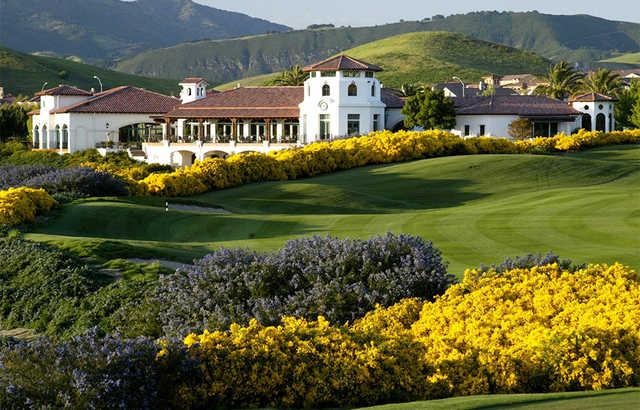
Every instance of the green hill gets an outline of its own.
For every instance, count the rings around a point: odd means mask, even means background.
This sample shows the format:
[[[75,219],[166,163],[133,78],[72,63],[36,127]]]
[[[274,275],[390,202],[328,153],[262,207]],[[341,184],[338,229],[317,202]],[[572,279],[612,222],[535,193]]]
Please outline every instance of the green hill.
[[[620,64],[633,65],[640,66],[640,52],[638,53],[629,53],[618,56],[603,60],[600,62],[607,63],[613,63]]]
[[[168,94],[177,94],[179,88],[175,80],[156,79],[126,74],[63,59],[31,55],[0,47],[0,86],[4,87],[6,92],[16,95],[21,94],[30,95],[40,90],[44,82],[48,82],[52,86],[62,83],[71,84],[88,90],[93,87],[97,89],[99,85],[93,76],[97,75],[102,81],[105,89],[121,85],[131,85]]]
[[[179,78],[189,75],[198,75],[208,78],[212,84],[220,84],[243,78],[285,70],[294,65],[305,65],[366,43],[405,33],[425,31],[439,31],[458,32],[474,38],[534,52],[552,60],[565,59],[589,64],[616,54],[640,51],[640,24],[613,21],[585,15],[562,16],[542,14],[535,12],[518,13],[512,12],[478,12],[418,21],[412,21],[369,27],[344,27],[320,30],[303,30],[226,40],[193,42],[162,49],[151,50],[122,61],[115,67],[120,71],[142,75],[169,78]]]
[[[93,252],[112,258],[122,257],[175,259],[186,262],[220,246],[265,248],[273,249],[281,246],[285,240],[302,236],[327,234],[362,238],[388,231],[421,235],[442,250],[452,273],[460,275],[464,268],[502,261],[504,257],[551,250],[577,262],[621,262],[640,269],[638,229],[640,222],[640,146],[617,146],[565,155],[478,155],[429,159],[393,165],[368,167],[302,180],[256,184],[204,194],[189,199],[202,206],[222,207],[232,213],[221,214],[173,209],[166,213],[163,198],[127,198],[120,200],[90,200],[64,206],[61,212],[30,233],[27,238],[63,245],[84,254]]]
[[[59,56],[75,55],[91,63],[100,62],[111,64],[114,59],[133,54],[152,48],[165,47],[187,41],[226,38],[263,33],[289,30],[288,27],[238,13],[220,10],[187,0],[140,0],[132,1],[108,0],[1,0],[0,5],[0,39],[4,46],[25,52],[47,52]]]
[[[484,76],[492,73],[501,75],[523,73],[544,74],[551,62],[535,54],[504,46],[469,38],[457,33],[441,32],[419,32],[404,34],[373,42],[345,51],[347,55],[381,66],[385,71],[377,75],[385,86],[398,88],[405,82],[422,82],[429,83],[449,81],[454,74],[467,81],[478,81]],[[238,82],[246,86],[264,84],[278,74],[268,74],[230,82],[216,88],[223,89],[233,88]]]

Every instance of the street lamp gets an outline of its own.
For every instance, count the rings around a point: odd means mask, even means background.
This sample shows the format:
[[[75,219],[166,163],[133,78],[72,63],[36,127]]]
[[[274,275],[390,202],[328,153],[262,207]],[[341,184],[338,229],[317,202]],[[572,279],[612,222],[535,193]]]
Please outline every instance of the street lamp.
[[[99,83],[100,87],[100,91],[102,94],[103,90],[103,86],[101,80],[98,76],[94,75],[93,78],[97,80]]]
[[[454,76],[451,78],[460,82],[462,86],[462,98],[465,98],[465,84],[458,76]]]
[[[41,92],[43,92],[45,88],[48,84],[48,82],[44,82],[41,89]]]

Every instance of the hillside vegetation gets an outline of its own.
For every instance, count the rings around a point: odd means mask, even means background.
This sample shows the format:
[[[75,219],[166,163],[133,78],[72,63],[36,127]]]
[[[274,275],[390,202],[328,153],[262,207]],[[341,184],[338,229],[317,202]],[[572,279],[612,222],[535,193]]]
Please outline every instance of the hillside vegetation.
[[[212,84],[226,83],[238,79],[285,70],[294,65],[305,65],[363,44],[400,34],[423,31],[441,31],[458,32],[477,39],[505,45],[534,52],[552,60],[565,59],[589,64],[615,54],[640,51],[640,24],[612,21],[585,15],[561,16],[542,14],[535,12],[518,13],[510,12],[478,12],[425,21],[404,22],[370,27],[345,27],[321,30],[304,30],[227,40],[193,42],[163,49],[151,50],[122,61],[117,65],[117,70],[142,75],[169,78],[177,78],[189,75],[199,75],[208,78]]]
[[[528,72],[541,75],[548,69],[549,61],[533,53],[470,38],[457,33],[441,32],[418,32],[404,34],[373,42],[345,51],[347,55],[381,66],[386,71],[380,72],[377,76],[385,86],[398,88],[405,82],[423,82],[428,83],[450,81],[453,74],[467,81],[479,81],[482,77],[492,73],[502,75]],[[253,77],[225,84],[217,88],[224,89],[233,88],[238,82],[246,86],[264,84],[277,75],[271,74]]]
[[[603,60],[601,62],[608,63],[616,63],[621,64],[636,65],[640,66],[640,52],[636,53],[629,53]]]
[[[48,82],[50,87],[63,83],[70,84],[88,90],[92,87],[98,89],[99,83],[92,76],[97,75],[102,81],[105,89],[122,85],[131,85],[168,94],[176,94],[178,90],[177,81],[171,80],[148,78],[122,73],[93,66],[57,58],[29,55],[6,48],[0,46],[0,85],[4,87],[6,93],[31,95],[40,90],[44,82]]]
[[[367,167],[304,180],[255,184],[205,194],[188,199],[187,203],[226,209],[231,214],[217,214],[205,211],[185,211],[172,207],[167,214],[162,197],[104,201],[87,201],[65,206],[59,216],[34,229],[28,238],[59,244],[82,253],[95,252],[114,257],[159,257],[187,262],[221,246],[275,249],[288,239],[312,234],[362,238],[389,231],[419,235],[434,242],[450,263],[450,273],[461,274],[465,267],[501,261],[506,256],[551,251],[579,262],[616,260],[640,268],[637,231],[640,199],[636,188],[640,182],[640,147],[604,147],[570,155],[486,155],[437,158],[394,165]]]
[[[238,13],[221,10],[196,3],[190,0],[138,0],[134,2],[117,0],[9,0],[3,0],[0,9],[2,17],[0,37],[4,46],[27,52],[48,52],[63,56],[74,55],[91,62],[100,61],[110,63],[112,59],[138,52],[151,48],[164,47],[182,42],[203,39],[228,38],[277,31],[286,31],[288,27]]]

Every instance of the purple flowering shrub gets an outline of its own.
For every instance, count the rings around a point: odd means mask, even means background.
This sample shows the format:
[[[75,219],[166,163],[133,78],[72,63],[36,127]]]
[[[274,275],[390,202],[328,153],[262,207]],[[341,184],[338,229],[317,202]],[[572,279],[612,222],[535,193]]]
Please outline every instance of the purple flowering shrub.
[[[389,306],[404,298],[415,297],[429,299],[441,294],[454,282],[453,275],[448,275],[440,251],[421,238],[407,235],[386,234],[366,240],[341,239],[330,237],[313,237],[289,241],[277,252],[264,254],[242,249],[222,249],[197,261],[193,268],[162,277],[157,290],[160,320],[167,335],[182,336],[192,331],[223,329],[234,323],[246,323],[253,318],[266,325],[278,324],[283,314],[313,319],[321,314],[334,323],[341,323],[361,317],[377,305]]]
[[[552,264],[558,264],[563,270],[576,271],[587,267],[583,264],[574,264],[572,260],[568,259],[562,259],[557,255],[552,252],[548,252],[543,255],[540,253],[535,254],[531,253],[523,256],[509,257],[505,258],[500,264],[487,266],[481,264],[480,271],[484,272],[493,271],[500,273],[515,269],[530,269],[534,267]]]
[[[172,395],[178,395],[177,385],[185,385],[199,375],[196,363],[188,358],[184,345],[178,342],[166,343],[172,354],[161,358],[156,358],[161,347],[151,338],[124,339],[118,335],[99,336],[96,330],[92,329],[85,334],[60,343],[44,338],[28,342],[20,341],[7,341],[0,348],[0,408],[123,408],[149,409],[162,408],[180,408],[180,399]]]
[[[8,165],[6,166],[0,166],[0,190],[7,190],[8,188],[24,186],[24,182],[47,173],[54,171],[57,168],[43,165],[28,165],[18,166]]]

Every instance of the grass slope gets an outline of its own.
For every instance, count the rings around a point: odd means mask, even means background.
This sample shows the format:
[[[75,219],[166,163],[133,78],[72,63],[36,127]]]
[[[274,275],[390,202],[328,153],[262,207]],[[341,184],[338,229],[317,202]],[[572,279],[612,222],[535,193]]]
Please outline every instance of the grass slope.
[[[640,388],[627,388],[601,391],[536,394],[489,395],[451,398],[440,400],[378,406],[367,408],[369,410],[468,410],[476,409],[493,410],[509,408],[526,409],[534,409],[591,410],[609,409],[626,410],[634,410],[640,406]]]
[[[237,39],[193,42],[160,49],[150,50],[120,62],[116,69],[135,74],[168,78],[178,78],[189,75],[198,75],[206,78],[213,84],[220,84],[243,78],[285,70],[294,65],[305,65],[363,44],[400,34],[423,31],[444,31],[461,33],[473,38],[531,51],[550,59],[576,61],[588,64],[611,56],[615,53],[640,52],[640,24],[613,21],[586,15],[551,15],[534,12],[476,12],[418,21],[411,21],[368,27],[344,27],[322,30],[302,30]]]
[[[548,69],[549,61],[535,54],[496,44],[472,39],[461,34],[446,32],[417,32],[399,35],[376,41],[345,51],[347,55],[380,65],[385,70],[377,75],[385,86],[398,88],[405,82],[422,82],[429,83],[450,81],[453,74],[471,82],[479,81],[482,77],[492,73],[500,75],[522,73],[544,74]],[[278,74],[270,74],[250,78],[226,84],[217,88],[224,89],[233,88],[237,82],[247,86],[264,84]]]
[[[4,86],[6,93],[31,95],[40,90],[44,82],[48,82],[50,87],[62,83],[71,84],[88,90],[92,87],[98,88],[98,82],[92,78],[95,74],[100,77],[104,85],[105,89],[122,85],[131,85],[169,94],[178,92],[177,81],[142,77],[118,72],[71,61],[70,60],[25,54],[0,46],[0,85]],[[63,70],[67,75],[60,75]]]
[[[640,66],[640,52],[638,53],[629,53],[625,54],[615,57],[603,60],[600,62],[607,63],[625,64],[630,65],[636,65]]]
[[[437,158],[393,165],[368,167],[304,180],[256,184],[210,193],[187,199],[204,205],[221,206],[234,213],[225,216],[199,212],[164,211],[164,200],[157,198],[119,200],[85,201],[67,206],[49,221],[35,228],[28,238],[55,243],[86,253],[102,253],[115,257],[156,257],[186,261],[221,246],[248,247],[271,249],[279,247],[287,239],[303,236],[328,234],[362,238],[388,231],[420,235],[442,249],[453,273],[460,275],[465,267],[498,262],[506,256],[551,251],[579,262],[622,262],[640,269],[640,192],[640,146],[627,146],[598,149],[566,156],[484,155]]]

